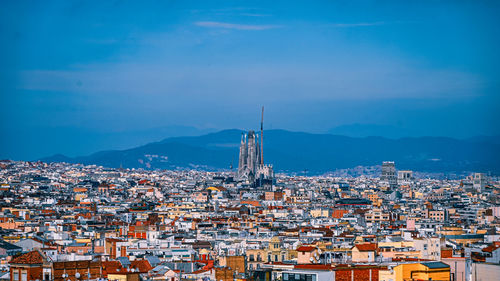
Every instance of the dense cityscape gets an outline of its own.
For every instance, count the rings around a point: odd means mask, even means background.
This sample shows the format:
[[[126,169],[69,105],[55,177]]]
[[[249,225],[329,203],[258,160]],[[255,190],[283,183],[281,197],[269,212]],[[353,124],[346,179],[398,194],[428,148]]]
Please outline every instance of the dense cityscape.
[[[377,176],[339,177],[274,174],[272,165],[264,164],[263,143],[255,132],[250,131],[241,138],[238,170],[224,171],[116,169],[92,165],[14,161],[5,160],[0,163],[0,230],[1,280],[21,281],[34,280],[118,280],[122,281],[153,280],[179,281],[184,280],[224,281],[235,280],[327,281],[334,280],[374,280],[386,281],[409,280],[496,280],[500,274],[500,181],[483,173],[475,173],[458,180],[418,178],[410,170],[396,170],[396,163],[389,161],[381,163],[381,174]]]
[[[0,281],[500,281],[500,1],[298,0],[140,0],[0,0],[0,269]]]

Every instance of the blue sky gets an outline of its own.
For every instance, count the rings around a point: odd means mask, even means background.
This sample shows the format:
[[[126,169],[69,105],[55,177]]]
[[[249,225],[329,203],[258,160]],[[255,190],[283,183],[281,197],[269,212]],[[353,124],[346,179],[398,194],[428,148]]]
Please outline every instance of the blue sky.
[[[436,135],[458,137],[499,134],[499,39],[499,4],[493,2],[461,1],[155,1],[4,1],[0,13],[1,58],[0,73],[1,129],[3,133],[0,157],[30,159],[57,153],[76,155],[103,149],[123,148],[163,137],[158,133],[142,139],[144,130],[177,126],[195,127],[201,130],[233,128],[258,128],[260,106],[266,106],[266,127],[321,133],[341,125],[360,124],[391,126],[413,135]]]

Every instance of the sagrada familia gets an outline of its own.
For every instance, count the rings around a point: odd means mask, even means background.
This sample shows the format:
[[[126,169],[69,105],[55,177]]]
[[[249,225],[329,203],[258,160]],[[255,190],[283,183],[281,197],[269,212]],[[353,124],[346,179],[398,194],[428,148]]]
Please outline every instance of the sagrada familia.
[[[263,116],[264,108],[262,108],[262,115],[260,141],[258,140],[260,136],[252,130],[242,134],[239,153],[238,178],[240,180],[248,181],[254,184],[260,185],[264,182],[272,181],[274,175],[273,166],[264,164],[263,145]]]

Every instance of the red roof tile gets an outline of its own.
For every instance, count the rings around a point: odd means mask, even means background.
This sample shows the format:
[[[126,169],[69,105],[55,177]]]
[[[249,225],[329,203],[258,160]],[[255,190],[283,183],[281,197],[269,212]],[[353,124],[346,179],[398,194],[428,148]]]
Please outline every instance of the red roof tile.
[[[371,243],[367,243],[363,244],[357,244],[355,247],[360,251],[375,251],[377,248],[377,244]]]
[[[300,252],[311,252],[315,250],[316,248],[317,247],[305,246],[301,246],[296,249],[296,250]]]
[[[35,250],[33,251],[32,251],[14,258],[9,262],[12,264],[42,264],[44,259],[42,255],[39,251]]]
[[[500,245],[499,245],[494,244],[490,245],[482,249],[483,252],[487,252],[490,253],[494,251],[499,248],[500,248]]]
[[[204,273],[210,270],[211,269],[199,269],[201,270],[194,271],[190,274],[199,274]]]
[[[334,268],[330,265],[316,264],[298,264],[294,266],[295,269],[310,270],[331,270]]]
[[[151,270],[153,268],[147,260],[133,260],[135,261],[131,261],[131,265],[130,266],[131,268],[135,268],[141,273],[145,273]]]

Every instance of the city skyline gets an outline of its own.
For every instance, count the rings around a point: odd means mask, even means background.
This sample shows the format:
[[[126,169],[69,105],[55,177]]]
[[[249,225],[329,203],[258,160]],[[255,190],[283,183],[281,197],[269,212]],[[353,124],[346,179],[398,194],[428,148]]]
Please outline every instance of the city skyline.
[[[457,281],[497,280],[500,275],[500,51],[500,2],[491,1],[303,0],[190,0],[7,0],[0,3],[0,175],[0,281],[414,281],[418,280]]]

